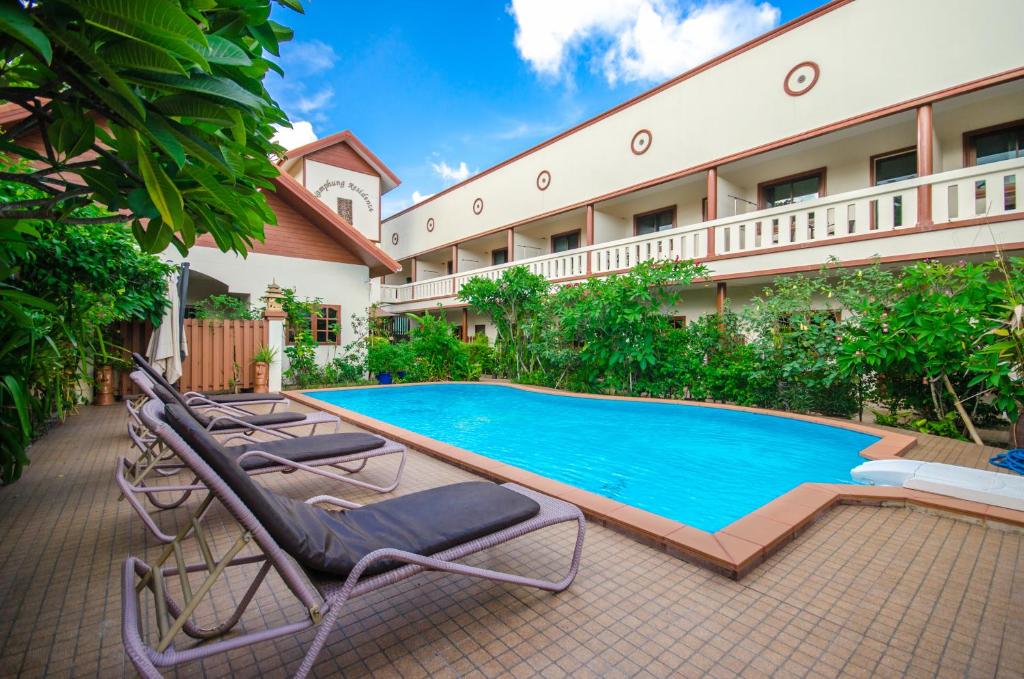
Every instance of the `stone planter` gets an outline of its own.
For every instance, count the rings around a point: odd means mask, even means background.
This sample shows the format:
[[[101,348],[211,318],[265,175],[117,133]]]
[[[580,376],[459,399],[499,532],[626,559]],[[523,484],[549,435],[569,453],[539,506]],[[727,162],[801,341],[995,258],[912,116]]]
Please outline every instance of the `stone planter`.
[[[94,398],[94,405],[101,406],[114,405],[114,390],[113,367],[110,365],[100,365],[95,368],[94,376],[95,375],[96,388]]]
[[[269,364],[264,362],[253,362],[253,384],[255,393],[269,393]]]

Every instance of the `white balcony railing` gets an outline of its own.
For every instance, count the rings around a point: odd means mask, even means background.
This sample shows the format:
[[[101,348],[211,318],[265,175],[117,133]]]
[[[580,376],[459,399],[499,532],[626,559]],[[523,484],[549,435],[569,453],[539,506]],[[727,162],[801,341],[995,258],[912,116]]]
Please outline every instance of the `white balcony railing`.
[[[554,281],[626,270],[645,260],[708,259],[709,236],[714,239],[714,256],[736,257],[781,247],[832,241],[857,236],[908,230],[918,225],[917,195],[919,186],[931,186],[932,221],[939,224],[1024,212],[1018,187],[1024,175],[1024,159],[1013,159],[835,195],[791,205],[762,210],[659,232],[511,262],[399,286],[381,285],[381,303],[398,303],[452,297],[471,277],[497,278],[510,266],[525,266],[532,272]]]

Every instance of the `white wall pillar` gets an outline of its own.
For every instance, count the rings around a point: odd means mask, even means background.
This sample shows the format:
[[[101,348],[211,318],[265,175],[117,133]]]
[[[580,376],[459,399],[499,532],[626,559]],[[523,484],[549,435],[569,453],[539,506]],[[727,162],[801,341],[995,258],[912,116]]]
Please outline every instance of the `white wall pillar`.
[[[282,388],[285,340],[285,318],[268,318],[268,346],[277,350],[274,362],[269,366],[268,387],[270,392],[279,392]]]

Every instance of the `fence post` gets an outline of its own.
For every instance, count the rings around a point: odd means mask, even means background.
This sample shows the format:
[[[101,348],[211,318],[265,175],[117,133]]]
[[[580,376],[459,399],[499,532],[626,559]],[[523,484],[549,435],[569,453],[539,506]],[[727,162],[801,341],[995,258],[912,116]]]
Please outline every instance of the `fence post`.
[[[285,340],[285,326],[287,315],[281,305],[280,301],[283,296],[280,287],[273,283],[267,287],[264,299],[265,305],[264,316],[267,326],[267,346],[276,349],[276,360],[269,366],[268,387],[270,392],[278,392],[282,390]]]

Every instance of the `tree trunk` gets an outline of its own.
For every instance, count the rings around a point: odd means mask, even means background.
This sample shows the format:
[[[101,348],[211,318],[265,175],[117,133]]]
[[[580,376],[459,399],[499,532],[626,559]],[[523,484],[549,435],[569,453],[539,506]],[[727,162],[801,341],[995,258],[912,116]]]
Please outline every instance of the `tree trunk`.
[[[954,405],[957,411],[960,415],[973,441],[979,445],[984,445],[969,415],[963,407],[947,375],[943,371],[942,376],[945,387],[954,400]]]

